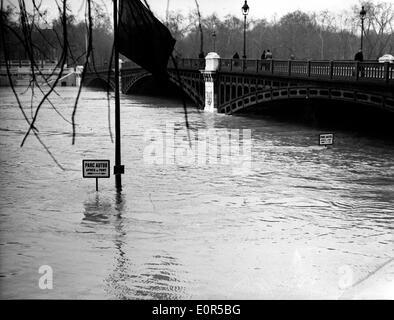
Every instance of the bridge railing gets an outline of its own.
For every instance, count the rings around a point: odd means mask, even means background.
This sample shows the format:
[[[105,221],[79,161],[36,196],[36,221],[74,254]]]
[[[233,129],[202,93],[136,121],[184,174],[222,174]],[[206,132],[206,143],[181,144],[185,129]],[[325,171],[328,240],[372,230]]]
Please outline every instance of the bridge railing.
[[[178,68],[183,69],[187,69],[200,70],[205,68],[205,59],[200,59],[187,58],[183,59],[176,59],[177,65]],[[169,68],[173,68],[175,67],[173,61],[171,60],[169,60],[168,65]]]
[[[231,59],[220,59],[219,62],[219,69],[221,70],[232,71],[233,65],[233,60]]]
[[[345,80],[359,80],[386,81],[387,83],[394,80],[394,63],[385,63],[373,62],[369,61],[365,62],[349,61],[333,61],[277,60],[252,60],[230,59],[220,59],[219,70],[224,71],[271,74],[292,76],[293,77],[302,77],[328,79]]]
[[[335,79],[342,79],[353,78],[357,76],[356,73],[357,68],[358,70],[358,65],[356,62],[350,61],[335,61],[331,62],[330,63],[330,78]]]
[[[245,70],[258,71],[257,64],[258,62],[255,60],[242,60],[241,66],[242,65],[243,65],[243,69]]]
[[[361,72],[362,72],[364,77],[367,78],[385,79],[385,68],[384,64],[379,65],[375,66],[377,65],[370,63],[363,63]]]
[[[386,77],[387,81],[394,80],[394,64],[390,64],[386,63],[387,70],[386,72],[387,76]]]
[[[330,76],[330,66],[329,61],[311,61],[307,62],[307,77],[320,78],[329,78]]]
[[[303,78],[352,81],[384,81],[387,83],[394,81],[394,63],[382,63],[370,61],[363,62],[351,61],[327,61],[297,60],[254,60],[232,59],[219,59],[219,71],[229,72],[256,73]],[[205,68],[205,59],[177,59],[178,68],[192,70],[201,70]],[[122,69],[127,69],[140,68],[138,65],[132,62],[127,62],[122,64]],[[175,68],[171,59],[168,64],[168,68]],[[107,71],[109,67],[104,67],[102,71]],[[100,66],[96,69],[101,71]]]
[[[273,70],[270,71],[273,73],[283,75],[289,75],[289,62],[286,60],[272,60],[272,66]],[[291,71],[291,68],[290,69]]]
[[[31,67],[31,61],[29,60],[10,60],[6,61],[1,59],[0,64],[0,68],[5,68],[8,64],[8,67]],[[50,67],[54,68],[58,64],[56,61],[50,60],[35,60],[35,65],[42,68],[46,67]]]
[[[288,63],[290,63],[290,74],[296,76],[303,76],[308,75],[308,62],[306,61],[300,61],[292,60]]]

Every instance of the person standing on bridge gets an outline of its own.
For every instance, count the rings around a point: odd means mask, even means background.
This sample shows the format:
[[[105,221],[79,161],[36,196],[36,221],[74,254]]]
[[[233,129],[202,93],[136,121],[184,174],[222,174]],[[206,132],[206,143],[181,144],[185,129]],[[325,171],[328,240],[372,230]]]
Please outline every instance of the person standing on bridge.
[[[272,60],[272,54],[270,50],[268,48],[265,53],[265,59],[268,60]],[[270,66],[271,62],[267,61],[264,64],[266,72],[270,70]]]
[[[359,50],[355,55],[354,60],[360,63],[364,62],[363,61],[363,53],[361,49],[359,49]],[[360,74],[358,75],[362,77],[364,76],[364,70],[363,66],[358,66],[358,70],[356,71]]]
[[[234,60],[233,62],[234,66],[237,66],[235,67],[239,66],[239,60],[240,58],[238,52],[237,52],[233,55],[232,59]]]
[[[361,49],[355,54],[354,60],[356,61],[363,62],[363,53]]]
[[[266,70],[266,64],[267,66],[266,57],[266,51],[264,50],[261,56],[261,70]]]

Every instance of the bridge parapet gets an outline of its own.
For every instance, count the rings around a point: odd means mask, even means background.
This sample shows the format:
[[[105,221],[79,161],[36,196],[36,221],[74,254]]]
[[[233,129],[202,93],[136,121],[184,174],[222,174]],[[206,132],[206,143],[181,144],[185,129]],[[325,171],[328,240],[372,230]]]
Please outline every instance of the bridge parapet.
[[[205,59],[176,59],[177,63],[177,67],[180,69],[193,70],[201,70],[205,68]],[[168,64],[168,68],[173,69],[175,68],[173,61],[170,60]]]
[[[305,78],[326,80],[359,81],[368,82],[368,81],[391,84],[394,84],[394,63],[382,63],[369,61],[365,62],[347,61],[330,61],[324,60],[320,61],[308,60],[254,60],[232,59],[219,59],[219,65],[218,72],[245,73],[251,74],[272,75],[300,78]],[[205,69],[205,59],[177,59],[177,67],[181,70],[193,70],[197,71]],[[122,70],[127,70],[140,69],[142,68],[133,62],[126,62],[122,64]],[[108,71],[108,66],[97,66],[96,71],[100,73]],[[173,62],[169,60],[168,69],[175,69]]]
[[[220,59],[218,72],[250,73],[266,75],[272,75],[285,76],[299,78],[299,77],[306,78],[328,80],[357,81],[369,81],[385,83],[394,83],[394,63],[382,63],[371,61],[364,62],[350,61],[332,61],[324,60],[320,61],[308,60],[254,60],[232,59]],[[188,70],[199,70],[204,69],[205,65],[204,59],[178,59],[178,68]],[[168,65],[169,69],[175,68],[171,61]]]
[[[219,71],[232,72],[252,73],[278,75],[282,76],[295,77],[314,78],[356,81],[371,81],[394,82],[394,64],[387,63],[371,62],[339,61],[320,61],[288,60],[251,60],[229,59],[221,59],[220,64]]]

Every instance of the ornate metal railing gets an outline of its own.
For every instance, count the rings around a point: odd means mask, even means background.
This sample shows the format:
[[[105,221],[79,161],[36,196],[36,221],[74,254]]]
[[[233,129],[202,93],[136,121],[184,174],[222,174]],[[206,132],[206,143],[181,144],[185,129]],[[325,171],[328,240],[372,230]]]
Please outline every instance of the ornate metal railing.
[[[359,80],[382,81],[389,82],[394,81],[394,63],[390,63],[346,61],[328,61],[284,60],[254,60],[232,59],[219,59],[219,71],[228,72],[254,73],[269,74],[283,76],[321,79],[344,80]],[[178,67],[181,69],[187,69],[200,70],[205,67],[205,63],[204,59],[178,59]],[[169,62],[169,68],[174,68],[172,62]]]
[[[308,78],[328,80],[359,81],[370,81],[392,83],[394,82],[394,63],[383,63],[367,61],[368,62],[346,61],[334,61],[290,60],[254,60],[232,59],[219,59],[219,71],[225,72],[266,74],[299,78]],[[182,70],[203,70],[205,67],[205,59],[177,59],[177,67]],[[122,70],[136,69],[141,68],[136,64],[132,62],[122,63]],[[97,66],[96,71],[108,71],[108,67]],[[173,62],[169,61],[168,68],[174,68]]]
[[[181,69],[198,69],[196,70],[203,69],[205,66],[205,59],[191,59],[185,58],[183,59],[176,59],[177,63],[177,67]],[[175,67],[172,61],[172,60],[169,62],[169,66]]]

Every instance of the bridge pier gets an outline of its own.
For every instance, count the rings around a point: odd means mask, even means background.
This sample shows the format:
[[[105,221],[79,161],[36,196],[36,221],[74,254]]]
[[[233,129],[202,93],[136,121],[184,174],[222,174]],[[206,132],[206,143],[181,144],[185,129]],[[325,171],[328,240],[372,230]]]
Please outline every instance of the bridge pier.
[[[217,87],[215,84],[216,76],[219,65],[220,56],[214,52],[209,52],[205,59],[206,60],[205,69],[201,71],[204,78],[205,88],[205,96],[204,111],[211,112],[216,112],[218,104],[218,98]]]

